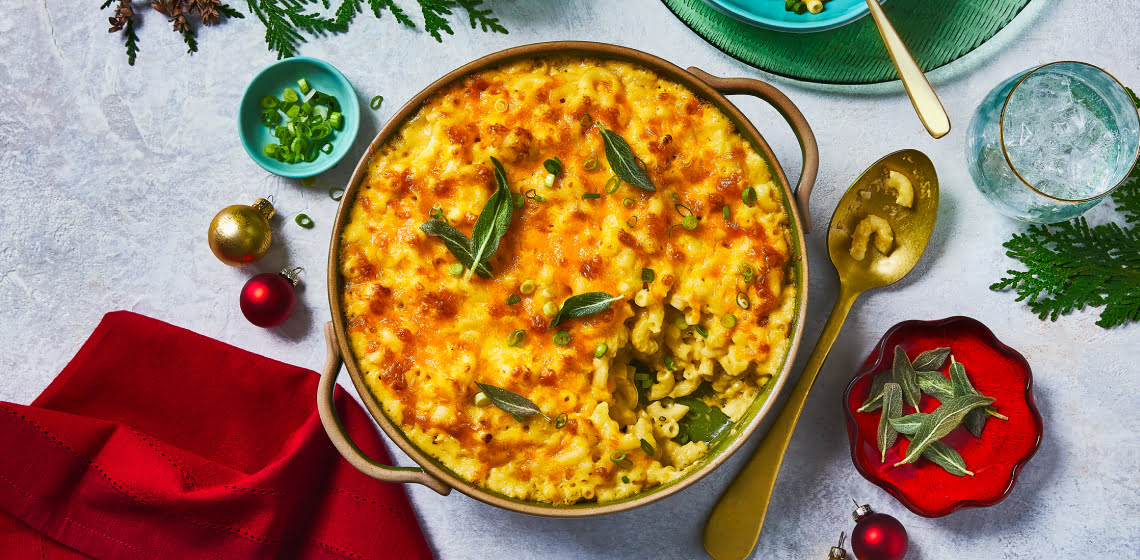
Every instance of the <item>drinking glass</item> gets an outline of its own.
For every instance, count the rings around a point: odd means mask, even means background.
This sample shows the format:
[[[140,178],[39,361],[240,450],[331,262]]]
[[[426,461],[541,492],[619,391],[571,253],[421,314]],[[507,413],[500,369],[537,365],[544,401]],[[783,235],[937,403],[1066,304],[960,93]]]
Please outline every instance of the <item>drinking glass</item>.
[[[1011,77],[987,94],[973,117],[967,137],[967,158],[970,172],[978,189],[1001,212],[1016,219],[1040,223],[1059,222],[1077,217],[1098,203],[1127,177],[1140,155],[1140,115],[1131,95],[1117,79],[1096,66],[1079,62],[1063,61],[1036,67]]]

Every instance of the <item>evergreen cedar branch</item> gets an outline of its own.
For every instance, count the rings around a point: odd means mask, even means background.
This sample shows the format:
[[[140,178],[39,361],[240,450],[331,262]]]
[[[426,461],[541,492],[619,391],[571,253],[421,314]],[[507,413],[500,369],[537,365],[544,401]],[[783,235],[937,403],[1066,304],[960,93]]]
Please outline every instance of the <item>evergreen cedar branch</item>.
[[[277,53],[279,59],[295,56],[300,43],[307,42],[305,35],[313,36],[346,32],[354,17],[365,10],[365,1],[375,17],[380,18],[387,9],[400,24],[415,29],[414,21],[392,0],[342,0],[331,16],[324,16],[317,8],[327,13],[332,9],[332,0],[246,0],[247,8],[265,27],[265,39],[268,49]],[[244,19],[244,14],[219,0],[152,0],[149,6],[167,16],[175,31],[181,34],[190,54],[197,51],[196,30],[190,18],[196,16],[202,25],[213,25],[226,18]],[[455,34],[446,17],[452,15],[455,8],[461,8],[466,12],[472,29],[478,28],[485,32],[508,33],[489,9],[481,9],[484,0],[416,0],[420,5],[425,30],[441,43],[442,33]],[[129,65],[133,65],[139,50],[134,18],[135,14],[131,0],[104,0],[101,10],[114,6],[109,32],[123,31]]]
[[[989,288],[1002,291],[1013,289],[1018,293],[1017,301],[1024,301],[1042,319],[1056,320],[1060,316],[1088,307],[1103,307],[1097,325],[1106,328],[1140,320],[1140,166],[1136,167],[1126,181],[1113,192],[1116,211],[1124,217],[1125,225],[1112,222],[1090,227],[1084,218],[1049,226],[1033,225],[1004,244],[1008,256],[1018,260],[1027,268],[1023,271],[1007,270],[1007,276]]]

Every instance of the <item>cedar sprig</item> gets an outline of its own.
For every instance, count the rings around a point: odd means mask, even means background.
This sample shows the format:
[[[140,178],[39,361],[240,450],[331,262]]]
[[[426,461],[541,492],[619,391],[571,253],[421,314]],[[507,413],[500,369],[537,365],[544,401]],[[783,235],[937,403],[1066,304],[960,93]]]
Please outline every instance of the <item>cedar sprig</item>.
[[[1125,219],[1125,226],[1112,222],[1091,227],[1084,218],[1053,225],[1033,225],[1003,244],[1009,256],[1020,261],[1027,270],[1007,270],[1008,276],[990,286],[994,291],[1017,290],[1017,301],[1024,301],[1040,318],[1055,321],[1061,316],[1086,307],[1103,307],[1097,325],[1106,328],[1140,320],[1140,167],[1136,167],[1126,181],[1112,194],[1117,210]]]
[[[246,0],[247,8],[265,27],[265,39],[268,49],[276,53],[279,59],[295,56],[301,43],[307,42],[306,37],[345,32],[358,14],[363,13],[365,0],[342,0],[333,11],[331,0]],[[242,13],[219,0],[152,0],[150,5],[155,10],[167,16],[175,31],[181,34],[190,54],[197,51],[197,32],[191,17],[195,17],[202,25],[212,25],[226,18],[245,19]],[[454,8],[460,8],[466,12],[472,29],[507,34],[507,30],[489,8],[482,8],[484,0],[418,0],[424,20],[424,29],[440,43],[443,33],[455,35],[446,16],[452,16]],[[105,0],[100,7],[107,8],[116,3],[114,15],[110,18],[111,32],[122,31],[125,37],[129,64],[133,65],[138,51],[138,38],[135,31],[133,18],[135,14],[130,0]],[[389,11],[400,25],[415,28],[415,22],[392,0],[367,0],[368,6],[375,17],[380,18],[384,11]]]

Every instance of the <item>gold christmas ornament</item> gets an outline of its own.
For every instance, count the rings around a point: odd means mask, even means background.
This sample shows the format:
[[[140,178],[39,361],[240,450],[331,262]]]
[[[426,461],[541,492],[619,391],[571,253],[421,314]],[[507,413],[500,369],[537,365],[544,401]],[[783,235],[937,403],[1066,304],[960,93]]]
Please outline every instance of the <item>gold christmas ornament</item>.
[[[216,257],[227,265],[241,267],[258,260],[264,256],[270,246],[272,237],[269,221],[276,211],[270,202],[264,198],[260,198],[251,205],[232,205],[221,210],[213,219],[210,225],[208,237],[211,249]]]

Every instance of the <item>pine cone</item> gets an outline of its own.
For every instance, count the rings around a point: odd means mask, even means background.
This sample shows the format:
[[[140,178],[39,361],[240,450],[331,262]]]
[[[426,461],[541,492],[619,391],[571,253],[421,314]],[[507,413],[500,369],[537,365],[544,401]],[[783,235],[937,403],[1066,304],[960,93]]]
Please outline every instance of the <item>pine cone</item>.
[[[133,10],[128,0],[120,0],[120,5],[116,8],[114,16],[108,18],[111,26],[109,32],[122,31],[134,14]]]
[[[218,8],[221,0],[188,0],[188,12],[193,13],[197,13],[201,19],[203,24],[210,25],[217,23],[220,19]]]

